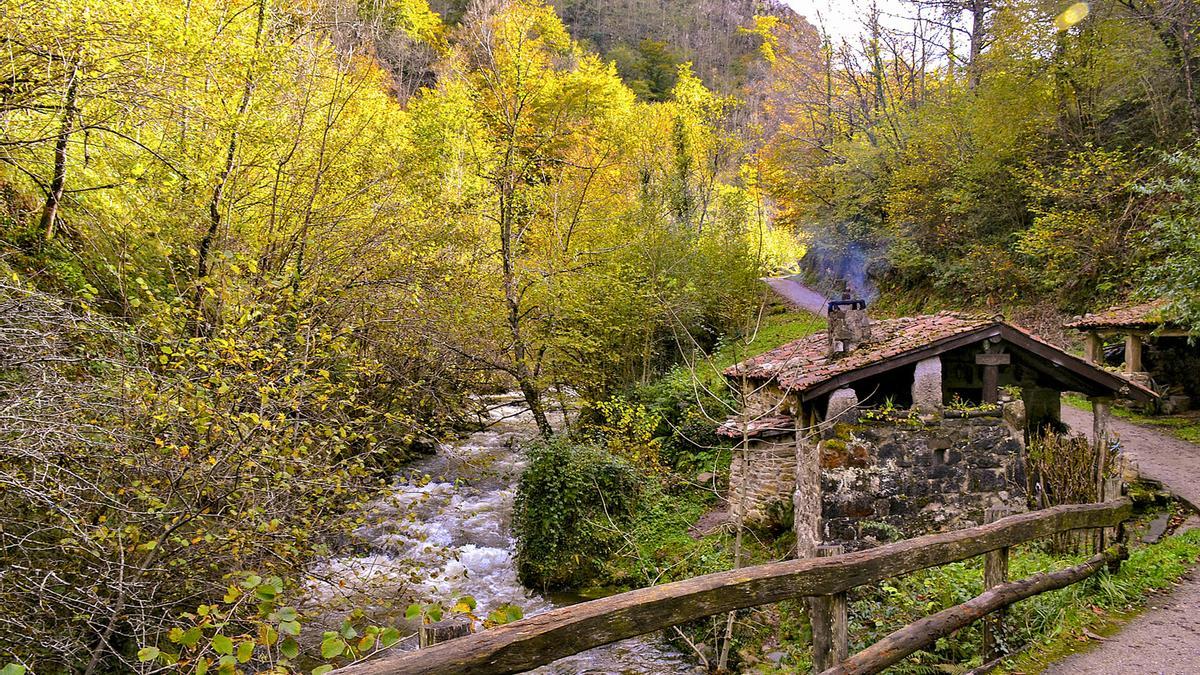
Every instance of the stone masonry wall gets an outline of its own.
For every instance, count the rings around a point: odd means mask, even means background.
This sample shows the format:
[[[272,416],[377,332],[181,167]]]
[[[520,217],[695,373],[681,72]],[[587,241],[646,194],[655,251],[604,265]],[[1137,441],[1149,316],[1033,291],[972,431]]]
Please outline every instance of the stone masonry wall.
[[[771,519],[770,510],[775,503],[790,509],[795,485],[797,460],[795,439],[791,434],[768,439],[750,441],[746,454],[748,462],[743,464],[741,452],[735,448],[730,477],[729,501],[732,515],[741,515],[743,485],[745,486],[746,522],[752,524],[761,524]]]
[[[1015,511],[1024,510],[1024,473],[1021,446],[997,412],[996,416],[949,418],[927,423],[915,418],[836,425],[818,445],[822,474],[822,537],[826,543],[845,543],[852,549],[925,534],[981,524],[986,507],[1007,505]]]

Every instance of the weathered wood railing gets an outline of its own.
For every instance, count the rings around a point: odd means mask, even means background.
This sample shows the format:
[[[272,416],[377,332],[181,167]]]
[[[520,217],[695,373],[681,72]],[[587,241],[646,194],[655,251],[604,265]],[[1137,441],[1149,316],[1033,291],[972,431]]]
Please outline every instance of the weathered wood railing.
[[[712,615],[802,597],[834,596],[865,584],[963,560],[1070,530],[1116,527],[1132,516],[1132,503],[1124,498],[1100,504],[1068,505],[1009,516],[979,527],[919,537],[849,554],[794,560],[732,570],[642,589],[558,609],[413,652],[400,653],[338,670],[346,675],[449,673],[496,675],[521,672],[585,650]],[[947,634],[1015,601],[1079,581],[1122,555],[1108,550],[1077,567],[1013,583],[997,585],[969,603],[937,613],[894,634],[827,671],[842,673],[876,672],[930,642],[913,639],[934,633]]]

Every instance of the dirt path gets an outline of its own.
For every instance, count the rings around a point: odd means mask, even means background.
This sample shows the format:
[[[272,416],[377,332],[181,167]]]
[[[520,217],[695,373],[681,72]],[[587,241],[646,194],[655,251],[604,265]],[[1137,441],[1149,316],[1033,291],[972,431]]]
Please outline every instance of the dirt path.
[[[1109,432],[1119,437],[1124,453],[1136,463],[1142,475],[1161,483],[1178,497],[1200,511],[1200,446],[1112,417],[1109,422]],[[1062,409],[1062,419],[1076,431],[1086,433],[1090,438],[1092,431],[1092,413],[1063,404]]]
[[[1151,599],[1147,611],[1122,628],[1118,633],[1092,649],[1066,657],[1043,671],[1052,675],[1099,675],[1122,674],[1200,675],[1200,569],[1193,569],[1168,593]],[[1111,419],[1109,429],[1120,438],[1125,452],[1137,463],[1144,476],[1161,482],[1174,493],[1193,505],[1200,504],[1200,447],[1118,419]],[[1091,432],[1092,413],[1063,405],[1062,419],[1077,431]]]
[[[1200,675],[1200,571],[1194,569],[1181,579],[1180,585],[1165,595],[1151,598],[1148,610],[1125,626],[1116,634],[1092,649],[1066,657],[1042,672],[1051,675],[1110,675],[1125,674]]]

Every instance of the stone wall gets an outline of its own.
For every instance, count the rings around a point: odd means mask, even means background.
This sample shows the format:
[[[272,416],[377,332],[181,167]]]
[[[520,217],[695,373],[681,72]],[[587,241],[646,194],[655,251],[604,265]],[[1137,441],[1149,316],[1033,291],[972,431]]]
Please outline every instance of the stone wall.
[[[768,439],[757,439],[749,441],[744,464],[741,450],[734,448],[728,497],[732,514],[736,517],[742,513],[742,488],[745,487],[746,522],[753,525],[763,524],[775,518],[771,511],[775,508],[791,509],[796,479],[797,458],[795,437],[789,434]]]
[[[851,548],[861,548],[883,542],[980,524],[988,506],[1009,506],[1015,511],[1024,510],[1024,473],[1021,447],[998,412],[993,415],[943,419],[927,422],[910,415],[901,419],[836,425],[819,443],[822,492],[822,539],[827,543],[845,543]]]
[[[786,393],[777,385],[773,383],[763,384],[759,382],[753,382],[748,384],[747,390],[743,393],[744,414],[749,420],[767,416],[786,415],[796,415],[795,397]]]

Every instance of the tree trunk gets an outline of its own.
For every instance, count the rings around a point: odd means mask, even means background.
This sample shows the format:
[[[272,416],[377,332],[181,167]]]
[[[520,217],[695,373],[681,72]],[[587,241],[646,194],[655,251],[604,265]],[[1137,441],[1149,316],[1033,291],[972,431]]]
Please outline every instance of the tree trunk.
[[[210,252],[221,225],[221,209],[225,188],[234,167],[238,145],[238,127],[250,104],[254,87],[254,76],[252,68],[247,74],[226,152],[225,162],[214,186],[209,203],[209,222],[208,227],[198,246],[196,274],[196,286],[193,299],[193,308],[198,315],[203,301],[203,282],[210,272],[209,258]],[[255,44],[255,53],[260,49],[265,19],[266,0],[259,0]],[[198,329],[200,322],[198,316],[194,318]]]
[[[74,119],[77,113],[77,100],[79,67],[77,63],[72,68],[64,101],[63,114],[55,147],[55,163],[53,176],[42,212],[39,227],[46,242],[52,241],[55,235],[55,224],[65,185],[67,154],[68,145],[74,126]]]
[[[969,8],[972,14],[972,26],[970,35],[968,71],[968,87],[973,90],[981,83],[981,64],[979,60],[986,37],[986,21],[987,4],[986,0],[971,0]]]
[[[505,175],[502,179],[500,201],[501,251],[503,274],[503,284],[507,309],[507,323],[512,340],[513,374],[542,437],[549,438],[553,435],[553,429],[549,423],[542,401],[542,392],[527,361],[528,348],[522,329],[521,299],[516,272],[513,233],[514,215],[512,211],[511,196],[515,191],[512,175]]]

